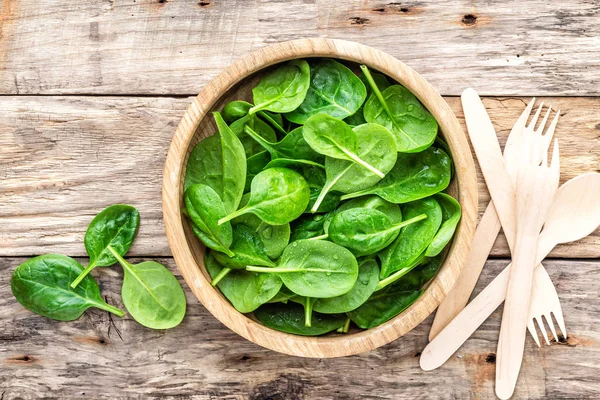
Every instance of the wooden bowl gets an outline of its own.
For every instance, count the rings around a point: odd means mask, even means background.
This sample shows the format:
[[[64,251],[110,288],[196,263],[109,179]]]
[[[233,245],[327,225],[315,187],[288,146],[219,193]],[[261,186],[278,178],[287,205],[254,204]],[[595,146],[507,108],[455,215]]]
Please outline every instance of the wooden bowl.
[[[471,243],[477,218],[477,183],[474,163],[466,137],[455,116],[445,101],[428,82],[406,65],[389,55],[364,45],[346,41],[325,39],[303,39],[276,44],[251,53],[238,60],[212,80],[192,102],[177,128],[168,153],[164,174],[162,198],[164,219],[168,241],[177,265],[185,280],[201,303],[219,320],[241,336],[261,346],[287,354],[306,357],[339,357],[365,352],[393,341],[411,330],[433,312],[458,278]],[[228,102],[235,99],[251,100],[250,91],[258,82],[262,69],[293,58],[328,57],[366,65],[392,78],[413,92],[437,120],[441,134],[450,146],[456,171],[451,190],[462,206],[462,218],[451,246],[441,269],[420,298],[404,312],[386,323],[369,330],[351,332],[347,334],[332,334],[322,337],[302,337],[273,330],[238,312],[221,293],[210,285],[210,278],[203,264],[204,247],[192,232],[189,222],[182,215],[185,168],[189,154],[198,141],[215,133],[216,129],[210,111],[219,110]]]

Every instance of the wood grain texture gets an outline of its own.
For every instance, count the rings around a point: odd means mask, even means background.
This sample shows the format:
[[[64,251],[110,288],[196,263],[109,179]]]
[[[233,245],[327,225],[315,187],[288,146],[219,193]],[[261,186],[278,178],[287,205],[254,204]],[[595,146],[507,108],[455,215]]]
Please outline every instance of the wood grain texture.
[[[598,45],[600,6],[596,1],[528,1],[526,10],[518,0],[480,2],[447,0],[394,2],[387,0],[334,1],[326,0],[103,0],[76,0],[68,2],[60,0],[1,0],[0,5],[0,94],[197,94],[205,84],[238,57],[270,44],[286,40],[310,37],[342,38],[366,44],[388,53],[417,70],[444,95],[459,95],[465,87],[473,86],[483,95],[600,95],[600,77],[596,74],[600,50]]]
[[[132,98],[110,97],[38,97],[16,96],[1,98],[0,106],[0,256],[33,255],[50,252],[60,252],[75,256],[85,255],[83,240],[85,229],[95,214],[108,205],[120,202],[132,203],[140,210],[142,219],[140,233],[130,253],[134,255],[161,256],[170,255],[162,221],[161,204],[161,183],[166,153],[174,130],[192,99],[142,97]],[[565,181],[581,173],[600,170],[600,98],[544,98],[545,102],[561,109],[561,115],[556,133],[561,143],[561,182]],[[503,147],[509,131],[525,106],[522,98],[483,98]],[[559,246],[551,253],[551,257],[600,257],[600,230],[578,242]],[[482,214],[490,198],[479,170],[479,209]],[[448,97],[447,101],[465,130],[460,98]],[[508,256],[508,246],[501,235],[491,252],[492,256]]]
[[[129,317],[109,319],[108,313],[95,310],[86,312],[77,322],[52,321],[24,310],[10,293],[9,282],[10,273],[24,258],[0,258],[0,295],[0,319],[4,322],[0,330],[0,395],[4,400],[48,398],[73,399],[85,398],[104,399],[126,398],[217,399],[308,399],[323,400],[344,398],[379,399],[485,399],[494,397],[495,352],[501,316],[500,308],[445,365],[434,372],[423,372],[418,366],[418,355],[426,343],[431,317],[398,341],[365,354],[335,359],[304,359],[282,355],[257,346],[230,331],[205,310],[184,285],[189,304],[186,317],[180,327],[165,331],[154,331],[140,326]],[[531,338],[527,338],[524,363],[514,399],[595,399],[600,391],[600,382],[597,378],[597,367],[600,363],[600,335],[597,324],[600,316],[597,294],[600,289],[600,261],[551,260],[545,263],[560,295],[569,335],[567,340],[538,348]],[[93,273],[100,282],[102,293],[112,305],[122,306],[119,293],[122,274],[120,267],[97,269]],[[507,261],[494,260],[486,264],[477,292],[507,265]],[[178,274],[172,259],[161,259],[174,273]]]

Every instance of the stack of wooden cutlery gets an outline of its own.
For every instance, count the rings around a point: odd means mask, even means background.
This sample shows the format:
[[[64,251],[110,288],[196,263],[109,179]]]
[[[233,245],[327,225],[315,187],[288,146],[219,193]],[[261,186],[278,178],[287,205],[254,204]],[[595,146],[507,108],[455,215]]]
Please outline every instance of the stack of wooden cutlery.
[[[557,244],[578,240],[592,233],[600,224],[600,205],[597,201],[600,191],[600,173],[582,174],[559,187],[559,142],[554,140],[551,160],[548,156],[560,112],[556,113],[546,130],[551,111],[549,107],[536,130],[543,107],[543,102],[527,124],[536,100],[530,102],[511,130],[503,155],[494,129],[481,100],[475,90],[467,89],[461,96],[468,132],[492,199],[478,225],[471,251],[458,281],[439,307],[430,332],[430,342],[421,354],[420,365],[425,370],[432,370],[442,365],[470,336],[501,303],[505,301],[497,352],[496,379],[496,395],[502,399],[509,399],[514,392],[522,361],[527,328],[539,346],[534,319],[547,345],[549,342],[544,321],[558,341],[552,315],[565,338],[566,330],[557,292],[541,262]],[[478,296],[467,303],[501,227],[507,239],[513,260]]]

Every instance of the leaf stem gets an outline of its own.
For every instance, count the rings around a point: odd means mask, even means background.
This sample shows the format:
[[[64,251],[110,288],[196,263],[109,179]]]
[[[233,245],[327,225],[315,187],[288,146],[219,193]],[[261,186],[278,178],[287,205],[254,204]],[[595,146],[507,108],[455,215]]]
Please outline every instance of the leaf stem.
[[[365,190],[355,192],[353,193],[346,194],[341,196],[340,199],[342,201],[349,199],[355,198],[358,197],[362,197],[360,196],[371,194],[370,191],[369,193],[370,188]]]
[[[126,269],[131,272],[131,264],[126,261],[112,246],[108,245],[107,248],[123,268]]]
[[[248,208],[248,206],[246,206],[230,214],[229,215],[218,220],[218,225],[221,225],[237,217],[246,213]]]
[[[314,299],[310,297],[305,297],[304,307],[305,315],[305,326],[307,327],[311,327],[312,314],[312,310],[314,302]]]
[[[337,332],[340,333],[347,333],[349,330],[350,322],[351,322],[350,318],[347,318],[345,324],[341,327],[337,329]]]
[[[107,311],[116,315],[119,317],[123,317],[125,313],[121,310],[115,307],[103,302],[94,302],[94,307]]]
[[[220,281],[231,272],[231,268],[223,268],[221,272],[212,280],[211,284],[213,287],[217,286]]]
[[[392,114],[389,108],[387,103],[383,97],[383,96],[372,76],[367,66],[362,64],[360,67],[374,93],[380,102],[382,107],[386,112],[390,118],[392,118]]]
[[[71,284],[71,288],[75,289],[84,278],[89,274],[91,270],[95,268],[96,264],[95,260],[94,262],[90,262],[86,267],[77,277]]]
[[[324,234],[322,235],[321,235],[309,238],[306,240],[324,240],[328,238],[328,234]]]
[[[355,162],[381,178],[385,178],[385,174],[376,168],[370,165],[370,164],[359,158],[356,154],[347,152],[347,155]]]
[[[275,121],[267,112],[263,111],[259,111],[258,114],[259,115],[268,122],[277,130],[284,134],[284,135],[288,135],[287,134],[286,130]]]
[[[273,145],[276,144],[268,141],[261,136],[251,128],[247,125],[246,124],[243,131],[247,134],[258,143],[272,155],[277,154],[277,151]]]

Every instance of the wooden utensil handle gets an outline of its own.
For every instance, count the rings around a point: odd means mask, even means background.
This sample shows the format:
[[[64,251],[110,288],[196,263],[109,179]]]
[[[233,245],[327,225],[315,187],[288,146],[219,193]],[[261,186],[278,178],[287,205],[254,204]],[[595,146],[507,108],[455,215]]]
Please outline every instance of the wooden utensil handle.
[[[433,340],[445,326],[446,326],[465,308],[472,293],[501,227],[493,202],[490,202],[487,207],[477,227],[471,249],[467,257],[463,271],[455,284],[438,308],[429,335],[429,341]]]
[[[506,399],[511,397],[515,388],[523,357],[533,276],[533,269],[530,265],[535,265],[537,244],[539,235],[527,235],[518,237],[516,244],[515,253],[510,271],[505,304],[503,314],[497,353],[496,380],[496,393],[499,398]]]

